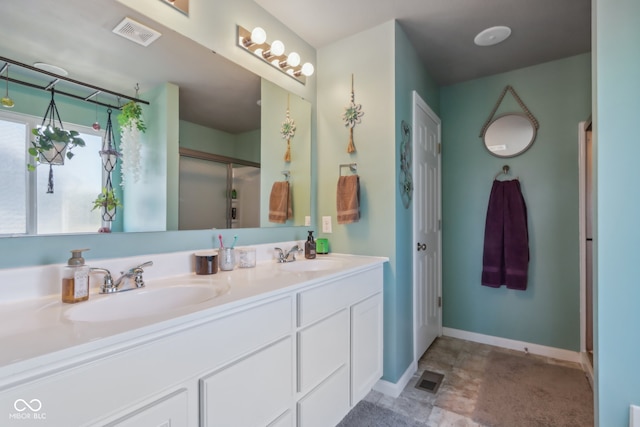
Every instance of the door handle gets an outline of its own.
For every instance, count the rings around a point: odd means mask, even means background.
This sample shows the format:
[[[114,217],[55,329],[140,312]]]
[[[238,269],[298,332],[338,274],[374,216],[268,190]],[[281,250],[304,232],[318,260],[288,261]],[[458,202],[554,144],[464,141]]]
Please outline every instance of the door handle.
[[[426,245],[427,244],[423,243],[422,244],[418,242],[417,245],[417,251],[422,251],[420,250],[426,251]]]

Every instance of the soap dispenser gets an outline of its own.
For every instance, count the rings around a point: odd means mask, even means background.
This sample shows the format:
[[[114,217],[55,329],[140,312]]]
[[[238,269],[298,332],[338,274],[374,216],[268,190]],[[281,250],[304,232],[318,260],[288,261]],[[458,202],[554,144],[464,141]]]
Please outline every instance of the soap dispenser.
[[[305,243],[305,258],[308,259],[315,259],[316,257],[316,243],[313,236],[313,231],[308,231],[309,234],[306,242]]]
[[[72,256],[63,270],[62,277],[62,302],[67,303],[75,303],[88,300],[89,296],[89,276],[90,268],[85,264],[85,260],[82,256],[82,252],[90,249],[77,249],[72,251]]]

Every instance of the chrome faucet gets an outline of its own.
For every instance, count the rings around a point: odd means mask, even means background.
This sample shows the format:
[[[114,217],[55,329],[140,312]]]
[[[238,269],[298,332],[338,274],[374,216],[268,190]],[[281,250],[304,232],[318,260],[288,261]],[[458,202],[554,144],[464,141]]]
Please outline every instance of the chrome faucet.
[[[276,251],[276,258],[278,263],[283,263],[292,262],[296,260],[296,254],[301,251],[300,247],[297,244],[292,247],[286,252],[285,252],[280,248],[277,247],[273,249]]]
[[[130,269],[126,272],[121,272],[121,276],[114,282],[111,273],[108,269],[100,268],[91,268],[92,272],[104,273],[103,285],[100,288],[100,293],[105,294],[110,293],[114,293],[144,287],[144,281],[142,275],[144,271],[143,268],[148,267],[153,265],[153,261],[149,261]],[[121,287],[124,282],[133,283],[133,286]]]

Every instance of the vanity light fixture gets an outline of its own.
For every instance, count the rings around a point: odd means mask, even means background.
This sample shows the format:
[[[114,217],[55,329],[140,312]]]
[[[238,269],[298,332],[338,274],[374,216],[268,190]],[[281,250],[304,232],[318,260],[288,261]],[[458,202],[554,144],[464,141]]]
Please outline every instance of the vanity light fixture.
[[[299,54],[295,52],[285,53],[285,46],[282,41],[276,40],[271,43],[267,43],[267,38],[266,31],[259,26],[250,31],[238,25],[238,46],[242,48],[293,78],[304,84],[306,83],[306,77],[311,76],[314,72],[314,65],[308,62],[301,65],[301,59]]]

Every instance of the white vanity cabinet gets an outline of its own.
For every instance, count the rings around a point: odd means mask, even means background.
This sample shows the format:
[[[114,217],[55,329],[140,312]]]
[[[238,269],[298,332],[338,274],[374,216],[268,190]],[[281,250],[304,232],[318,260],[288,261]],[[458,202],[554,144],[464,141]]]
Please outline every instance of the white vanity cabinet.
[[[9,412],[9,418],[0,423],[4,426],[58,425],[62,426],[157,427],[202,427],[231,426],[306,427],[335,425],[367,393],[382,374],[382,262],[371,266],[321,280],[316,280],[216,310],[182,318],[165,326],[137,331],[134,336],[108,337],[94,345],[68,349],[67,356],[42,355],[49,363],[42,363],[40,368],[0,381],[0,410]],[[75,325],[71,333],[79,334],[92,325]],[[23,401],[32,404],[32,409],[24,409]]]

